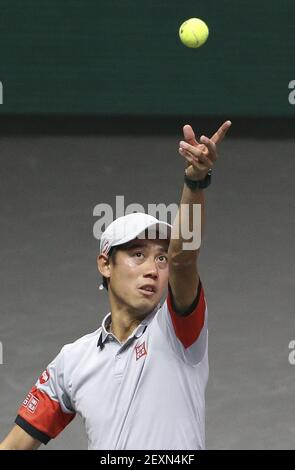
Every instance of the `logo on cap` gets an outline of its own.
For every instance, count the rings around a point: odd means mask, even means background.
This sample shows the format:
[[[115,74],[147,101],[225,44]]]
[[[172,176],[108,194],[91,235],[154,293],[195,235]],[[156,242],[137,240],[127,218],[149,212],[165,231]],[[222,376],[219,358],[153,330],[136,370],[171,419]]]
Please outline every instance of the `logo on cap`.
[[[105,254],[108,252],[109,245],[110,245],[109,241],[105,241],[105,242],[102,248],[102,253]]]

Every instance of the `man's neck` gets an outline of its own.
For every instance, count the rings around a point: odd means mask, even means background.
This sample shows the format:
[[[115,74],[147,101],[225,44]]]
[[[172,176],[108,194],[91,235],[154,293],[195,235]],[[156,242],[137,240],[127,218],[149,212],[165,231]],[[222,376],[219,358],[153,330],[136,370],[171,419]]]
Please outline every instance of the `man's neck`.
[[[109,297],[110,304],[111,308],[111,322],[109,330],[121,343],[124,343],[133,332],[148,315],[151,312],[147,312],[146,314],[139,314],[135,311],[131,311],[128,307],[123,305],[119,305],[113,298]]]
[[[111,323],[109,327],[109,331],[121,342],[119,343],[124,343],[132,333],[139,325],[143,319],[136,319],[128,317],[124,317],[112,312],[111,317]]]

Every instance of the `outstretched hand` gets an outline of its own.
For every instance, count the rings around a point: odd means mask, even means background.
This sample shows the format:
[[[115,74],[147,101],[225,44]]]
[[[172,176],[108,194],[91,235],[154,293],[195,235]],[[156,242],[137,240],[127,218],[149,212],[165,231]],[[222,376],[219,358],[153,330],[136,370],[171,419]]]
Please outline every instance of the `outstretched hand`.
[[[183,132],[185,141],[181,141],[179,144],[179,154],[184,157],[187,165],[185,172],[188,178],[192,180],[201,180],[205,178],[209,170],[212,169],[214,164],[217,159],[217,145],[222,141],[231,125],[231,121],[225,121],[222,125],[212,137],[201,136],[198,142],[196,139],[195,134],[190,124],[183,127]]]

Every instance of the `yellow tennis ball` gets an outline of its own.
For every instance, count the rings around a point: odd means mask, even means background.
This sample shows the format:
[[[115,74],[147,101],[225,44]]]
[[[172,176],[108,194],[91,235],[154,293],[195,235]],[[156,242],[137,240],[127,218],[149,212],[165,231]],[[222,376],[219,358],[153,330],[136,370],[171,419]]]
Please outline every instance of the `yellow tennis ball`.
[[[201,46],[205,43],[207,39],[209,34],[209,30],[207,24],[202,20],[198,18],[191,18],[183,22],[179,29],[179,36],[182,43],[186,46],[190,48],[197,48]]]

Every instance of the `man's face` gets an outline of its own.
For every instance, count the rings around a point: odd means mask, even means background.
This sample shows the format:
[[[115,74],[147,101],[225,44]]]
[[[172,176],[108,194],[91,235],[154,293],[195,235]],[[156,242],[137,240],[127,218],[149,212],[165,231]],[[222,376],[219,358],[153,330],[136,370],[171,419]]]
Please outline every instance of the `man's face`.
[[[159,302],[168,282],[168,260],[167,255],[168,245],[168,241],[159,239],[152,240],[148,239],[136,239],[125,245],[124,249],[117,250],[115,261],[110,263],[110,273],[109,292],[119,303],[123,304],[140,315],[144,315],[154,309]]]

